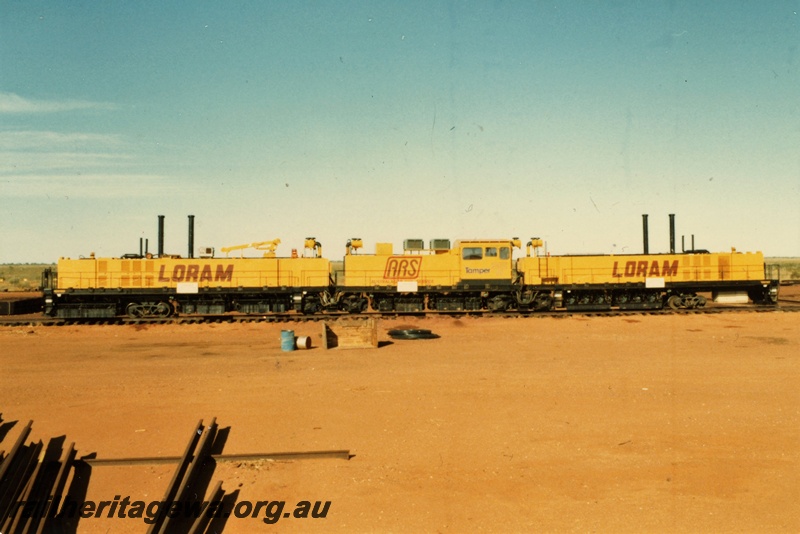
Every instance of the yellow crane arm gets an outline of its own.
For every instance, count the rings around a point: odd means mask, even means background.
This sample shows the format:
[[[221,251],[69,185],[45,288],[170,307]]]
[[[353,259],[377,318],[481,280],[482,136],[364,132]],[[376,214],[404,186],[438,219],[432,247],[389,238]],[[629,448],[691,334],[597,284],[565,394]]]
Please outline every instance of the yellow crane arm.
[[[220,248],[221,252],[228,254],[234,251],[242,251],[246,249],[253,248],[260,251],[264,251],[264,257],[275,257],[275,251],[280,243],[281,239],[275,239],[270,241],[266,241],[243,244]]]
[[[275,240],[252,243],[251,246],[257,250],[264,251],[264,257],[275,257],[275,253],[277,246],[281,243],[281,239],[273,239]]]

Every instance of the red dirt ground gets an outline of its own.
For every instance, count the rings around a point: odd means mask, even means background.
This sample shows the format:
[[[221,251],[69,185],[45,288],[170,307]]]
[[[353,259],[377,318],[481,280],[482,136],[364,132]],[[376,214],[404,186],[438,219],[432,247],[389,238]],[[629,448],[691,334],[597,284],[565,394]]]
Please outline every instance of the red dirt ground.
[[[4,422],[17,421],[0,446],[7,451],[28,419],[34,420],[32,440],[66,435],[82,455],[96,453],[99,458],[181,455],[197,420],[214,418],[230,431],[224,454],[349,449],[353,459],[218,463],[211,479],[241,500],[285,500],[289,511],[299,500],[332,501],[326,518],[284,518],[269,526],[259,518],[229,518],[224,532],[476,532],[544,531],[669,532],[797,532],[800,528],[800,330],[798,313],[745,313],[737,314],[505,319],[444,318],[380,321],[380,349],[320,350],[319,323],[288,325],[299,335],[311,335],[316,347],[307,351],[281,352],[279,331],[287,325],[258,323],[157,326],[0,327],[0,410]],[[145,501],[161,499],[174,468],[168,465],[93,468],[86,500],[113,500],[117,494]],[[143,532],[146,527],[139,519],[82,518],[79,532]],[[402,324],[428,328],[442,336],[436,340],[391,341],[385,332]]]

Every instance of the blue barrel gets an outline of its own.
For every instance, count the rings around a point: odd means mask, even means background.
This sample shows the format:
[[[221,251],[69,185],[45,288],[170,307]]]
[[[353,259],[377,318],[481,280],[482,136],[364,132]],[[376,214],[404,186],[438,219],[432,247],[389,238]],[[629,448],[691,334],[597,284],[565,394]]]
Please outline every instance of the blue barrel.
[[[295,350],[295,336],[293,330],[281,330],[281,349],[284,351],[291,351]]]

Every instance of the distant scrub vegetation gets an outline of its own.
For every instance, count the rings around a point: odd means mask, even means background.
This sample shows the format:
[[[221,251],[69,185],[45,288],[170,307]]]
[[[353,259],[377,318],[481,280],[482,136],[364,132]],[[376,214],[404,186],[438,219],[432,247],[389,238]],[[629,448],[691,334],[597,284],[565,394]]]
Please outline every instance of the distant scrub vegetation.
[[[0,264],[0,291],[32,291],[41,289],[41,279],[43,270],[48,267],[55,267],[55,264]]]
[[[769,265],[778,265],[780,268],[780,280],[796,280],[800,279],[800,258],[765,258],[765,262]]]

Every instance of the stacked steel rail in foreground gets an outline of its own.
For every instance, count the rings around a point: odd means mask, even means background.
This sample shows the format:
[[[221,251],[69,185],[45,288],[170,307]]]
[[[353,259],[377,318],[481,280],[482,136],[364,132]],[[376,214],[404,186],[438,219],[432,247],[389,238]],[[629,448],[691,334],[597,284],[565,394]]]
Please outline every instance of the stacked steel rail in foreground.
[[[332,458],[351,459],[350,451],[344,450],[287,452],[226,455],[219,454],[224,445],[229,429],[220,429],[214,419],[205,427],[201,419],[193,429],[182,457],[162,457],[98,459],[94,453],[77,459],[74,442],[64,448],[64,437],[51,438],[45,448],[42,441],[25,443],[31,432],[33,421],[28,421],[7,455],[0,450],[0,533],[76,532],[79,518],[84,516],[82,509],[76,514],[78,504],[86,495],[92,467],[178,462],[177,467],[163,497],[159,502],[185,505],[205,496],[216,461],[290,460]],[[171,514],[169,506],[163,506],[153,518],[148,517],[149,533],[197,533],[222,531],[230,513]],[[238,492],[226,493],[222,488],[222,481],[218,481],[205,501],[220,504],[222,513],[235,507]],[[11,422],[0,425],[0,441],[15,423]]]

